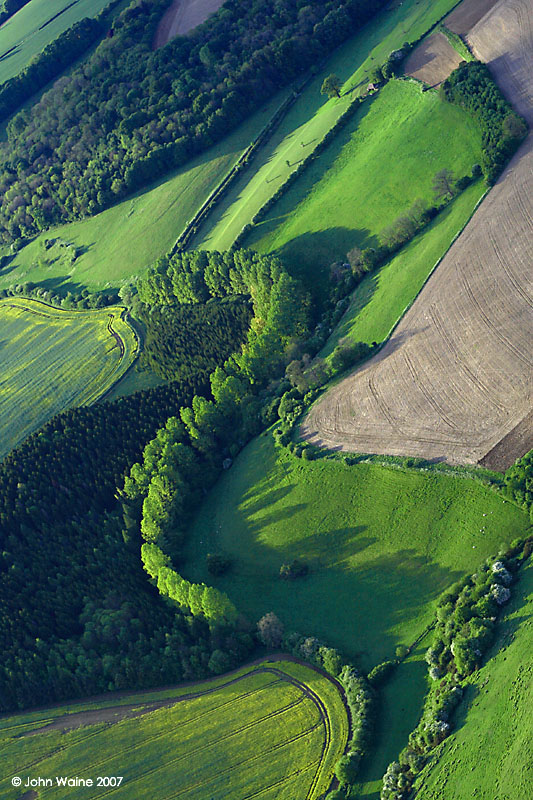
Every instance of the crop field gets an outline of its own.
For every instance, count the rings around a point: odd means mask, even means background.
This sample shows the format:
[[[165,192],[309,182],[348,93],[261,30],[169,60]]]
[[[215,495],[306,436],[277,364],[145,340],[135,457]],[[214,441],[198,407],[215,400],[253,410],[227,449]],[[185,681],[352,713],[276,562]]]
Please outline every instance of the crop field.
[[[120,287],[141,275],[165,252],[171,248],[186,223],[236,162],[241,154],[281,103],[284,95],[280,95],[242,125],[234,133],[183,168],[149,188],[91,218],[57,227],[41,234],[16,254],[8,267],[0,271],[0,288],[30,281],[54,290],[59,287],[63,290],[76,292],[85,287],[95,290]],[[74,264],[64,256],[67,251],[60,243],[73,243],[80,253]],[[46,250],[43,242],[55,238],[58,244]]]
[[[520,535],[529,525],[528,515],[478,483],[467,479],[427,472],[389,468],[370,464],[346,465],[336,458],[306,462],[276,448],[270,435],[262,435],[246,447],[206,499],[189,532],[183,574],[190,580],[214,581],[246,615],[255,620],[268,611],[276,612],[288,628],[324,638],[369,668],[393,655],[397,644],[413,642],[432,619],[434,598],[449,584],[472,569],[502,543]],[[215,579],[206,572],[206,553],[224,552],[235,562],[228,574]],[[310,575],[292,582],[279,578],[279,567],[297,557],[309,565]]]
[[[443,102],[435,92],[422,92],[418,84],[402,80],[392,80],[376,96],[362,105],[354,118],[279,202],[273,208],[264,222],[259,223],[247,239],[246,245],[263,252],[274,252],[282,257],[290,271],[307,283],[322,284],[329,280],[329,265],[335,260],[344,259],[351,248],[377,246],[380,232],[406,211],[419,197],[429,206],[434,200],[432,186],[435,173],[447,167],[458,177],[468,173],[481,156],[481,135],[478,127],[463,110]]]
[[[0,741],[4,779],[0,785],[0,798],[14,798],[10,777],[17,775],[30,778],[69,775],[96,779],[98,775],[123,777],[120,787],[80,789],[89,800],[102,797],[125,798],[153,798],[155,785],[159,800],[206,800],[241,800],[258,796],[271,800],[317,800],[329,786],[335,762],[344,750],[348,735],[348,718],[338,687],[326,677],[305,666],[287,661],[265,661],[211,681],[169,692],[123,698],[120,705],[112,706],[112,699],[95,710],[89,707],[71,707],[67,716],[59,708],[5,718],[0,722]],[[55,786],[50,796],[58,799],[72,797],[72,788]]]
[[[457,233],[465,226],[487,188],[479,181],[465,190],[426,228],[380,269],[376,273],[367,275],[353,293],[350,305],[336,328],[332,333],[320,355],[327,358],[343,338],[353,342],[362,341],[370,344],[374,341],[381,342],[385,340],[413,301],[437,263],[447,251]]]
[[[451,13],[445,20],[446,26],[452,31],[460,35],[468,34],[471,30],[496,4],[500,0],[463,0]]]
[[[51,42],[62,33],[84,17],[94,17],[109,4],[109,0],[37,0],[33,0],[21,9],[0,27],[0,84],[18,74],[23,68]]]
[[[438,31],[425,39],[410,55],[406,61],[404,69],[406,74],[431,86],[435,87],[439,85],[458,67],[462,60],[461,56],[452,46],[442,32]]]
[[[458,712],[456,730],[437,750],[415,785],[414,797],[418,800],[462,800],[466,797],[474,797],[478,800],[510,799],[530,797],[533,780],[533,722],[531,711],[533,700],[533,665],[531,659],[533,640],[533,570],[531,563],[521,570],[519,581],[513,589],[513,598],[503,620],[498,627],[498,638],[484,667],[473,675],[469,689]]]
[[[477,463],[492,451],[491,466],[502,470],[533,446],[532,393],[533,278],[530,267],[533,260],[533,138],[530,134],[469,224],[442,261],[390,339],[377,356],[324,395],[311,410],[302,429],[304,436],[317,444],[360,452],[414,455],[460,463]],[[469,37],[474,49],[493,69],[516,106],[532,122],[533,80],[528,66],[533,46],[533,31],[527,27],[526,3],[500,4],[479,23]],[[528,427],[517,437],[505,437],[519,425]],[[495,457],[493,449],[504,439],[507,445]]]
[[[429,4],[413,0],[390,5],[355,36],[335,51],[321,68],[319,74],[306,86],[274,135],[258,155],[254,163],[253,173],[246,173],[233,187],[192,241],[191,247],[212,250],[223,250],[229,247],[243,228],[270,197],[274,194],[304,157],[308,156],[347,107],[354,93],[366,91],[370,72],[376,65],[384,63],[392,50],[399,48],[406,41],[414,41],[456,5],[455,0],[438,0]],[[342,98],[325,101],[319,92],[324,77],[334,72],[343,81]]]
[[[96,311],[70,311],[58,309],[33,300],[18,298],[0,299],[0,346],[2,358],[2,372],[0,384],[0,458],[56,414],[69,407],[92,404],[125,373],[137,355],[137,340],[133,331],[123,318],[124,308],[112,307]]]

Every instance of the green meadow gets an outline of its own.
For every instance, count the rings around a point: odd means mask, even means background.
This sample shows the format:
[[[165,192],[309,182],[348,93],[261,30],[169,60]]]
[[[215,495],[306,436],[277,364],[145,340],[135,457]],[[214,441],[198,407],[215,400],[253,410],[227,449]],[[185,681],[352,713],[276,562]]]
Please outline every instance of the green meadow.
[[[281,103],[284,97],[280,94],[219,144],[148,189],[140,192],[91,218],[57,227],[41,234],[16,254],[7,268],[0,271],[0,288],[30,281],[50,289],[75,292],[87,287],[92,290],[115,289],[134,280],[148,269],[159,257],[170,249],[188,221],[225,176]],[[73,265],[68,256],[71,251],[62,246],[65,242],[74,244],[80,254]],[[45,249],[44,240],[57,239],[56,245]]]
[[[419,85],[412,81],[392,80],[379,93],[362,104],[353,119],[295,184],[271,210],[267,218],[258,224],[247,239],[246,244],[256,250],[279,254],[292,273],[312,284],[322,286],[328,281],[331,262],[346,258],[347,251],[356,246],[362,249],[379,246],[379,234],[418,199],[422,199],[427,207],[435,201],[432,186],[435,173],[444,168],[451,169],[457,178],[470,173],[472,166],[481,159],[481,131],[463,110],[442,101],[436,92],[422,92]]]
[[[15,76],[28,65],[30,61],[63,32],[85,17],[94,17],[108,5],[110,0],[51,0],[31,0],[1,26],[0,31],[0,84]]]
[[[245,173],[211,215],[192,242],[191,247],[214,250],[223,250],[229,247],[245,225],[249,223],[261,206],[273,195],[303,158],[308,156],[348,106],[355,93],[365,92],[371,70],[386,61],[391,51],[401,47],[405,41],[414,41],[457,4],[454,0],[439,0],[430,4],[421,3],[417,0],[407,0],[391,4],[357,34],[336,50],[306,87],[281,124],[275,134],[257,156],[252,174]],[[319,94],[322,81],[329,73],[335,73],[344,84],[341,98],[326,100]],[[296,191],[302,182],[298,179]]]
[[[70,311],[54,308],[38,301],[16,298],[0,300],[0,347],[2,366],[0,385],[0,458],[59,412],[71,407],[92,404],[123,376],[137,355],[137,340],[132,329],[123,319],[124,308],[112,307],[96,311]]]
[[[115,707],[112,695],[105,704],[62,707],[4,718],[0,723],[3,779],[0,783],[0,798],[12,798],[11,776],[26,778],[68,776],[97,779],[98,775],[123,778],[119,786],[76,789],[87,797],[154,798],[196,800],[237,800],[257,794],[269,800],[319,799],[329,786],[335,762],[344,750],[348,734],[348,719],[339,691],[328,678],[302,665],[283,661],[266,661],[229,676],[165,692],[123,697]],[[57,800],[73,797],[73,788],[55,786],[42,792]],[[83,715],[83,727],[63,732],[61,722],[68,728],[67,712]],[[60,720],[58,728],[46,730],[46,725]],[[151,702],[168,704],[154,709]]]
[[[416,297],[436,265],[448,250],[454,238],[470,219],[478,202],[487,189],[480,181],[466,189],[447,206],[431,224],[379,270],[366,276],[353,292],[350,305],[341,320],[332,333],[321,354],[324,358],[330,355],[341,339],[371,343],[384,341]]]
[[[472,676],[465,698],[456,715],[454,733],[437,748],[415,785],[417,800],[464,800],[467,796],[480,800],[493,800],[497,798],[515,800],[530,797],[533,780],[533,719],[531,713],[533,698],[533,665],[531,659],[533,643],[533,567],[530,561],[519,573],[518,583],[512,587],[512,597],[508,609],[498,627],[498,637],[483,667]]]
[[[335,458],[323,458],[309,463],[275,447],[270,434],[264,434],[248,445],[206,498],[190,530],[182,574],[189,580],[211,582],[227,593],[238,609],[255,621],[267,611],[275,611],[289,629],[320,637],[344,651],[367,669],[392,656],[398,643],[412,643],[433,618],[435,598],[448,586],[500,546],[523,533],[529,525],[528,515],[473,479],[362,463],[350,466]],[[219,551],[231,557],[234,566],[226,575],[215,579],[206,572],[206,554]],[[280,566],[298,557],[309,565],[309,575],[299,580],[283,581],[279,576]]]

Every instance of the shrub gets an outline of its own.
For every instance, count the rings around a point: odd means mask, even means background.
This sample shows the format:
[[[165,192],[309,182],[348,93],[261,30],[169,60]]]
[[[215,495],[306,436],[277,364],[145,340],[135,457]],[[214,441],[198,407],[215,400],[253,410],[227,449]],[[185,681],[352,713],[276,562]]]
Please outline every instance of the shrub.
[[[231,559],[220,554],[208,553],[206,558],[207,564],[207,568],[210,574],[214,576],[218,576],[224,574],[231,567]]]
[[[393,672],[397,665],[397,662],[391,660],[387,660],[375,666],[368,675],[368,682],[374,687],[381,685],[389,676]]]
[[[279,573],[281,578],[289,580],[302,577],[308,574],[309,569],[308,565],[298,559],[294,559],[292,562],[283,564],[280,568],[280,572]]]

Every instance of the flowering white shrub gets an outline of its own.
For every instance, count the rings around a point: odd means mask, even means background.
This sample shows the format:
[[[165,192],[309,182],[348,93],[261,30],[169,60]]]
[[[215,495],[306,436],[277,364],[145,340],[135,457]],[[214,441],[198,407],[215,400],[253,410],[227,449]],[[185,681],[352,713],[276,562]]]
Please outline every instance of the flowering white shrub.
[[[505,587],[500,584],[492,584],[490,588],[491,593],[498,605],[503,605],[510,599],[511,593],[509,589]]]
[[[492,566],[492,572],[494,576],[499,581],[506,586],[509,586],[512,581],[512,576],[501,561],[496,561]]]

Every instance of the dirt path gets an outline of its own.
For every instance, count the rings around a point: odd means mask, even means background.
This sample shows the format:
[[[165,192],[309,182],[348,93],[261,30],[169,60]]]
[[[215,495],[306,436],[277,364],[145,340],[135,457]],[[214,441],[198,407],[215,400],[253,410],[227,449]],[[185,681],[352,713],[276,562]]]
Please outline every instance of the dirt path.
[[[520,424],[520,436],[507,439],[508,448],[490,463],[501,470],[522,454],[533,436],[533,353],[531,347],[533,328],[533,137],[531,132],[509,165],[379,354],[320,398],[305,419],[302,429],[304,437],[319,445],[355,452],[418,456],[455,463],[478,463]],[[530,0],[500,0],[471,31],[467,39],[479,58],[488,63],[502,89],[515,106],[533,126],[533,17]]]
[[[171,39],[178,35],[185,35],[202,23],[222,5],[225,0],[175,0],[170,8],[165,12],[157,29],[152,46],[156,49],[163,46]]]

